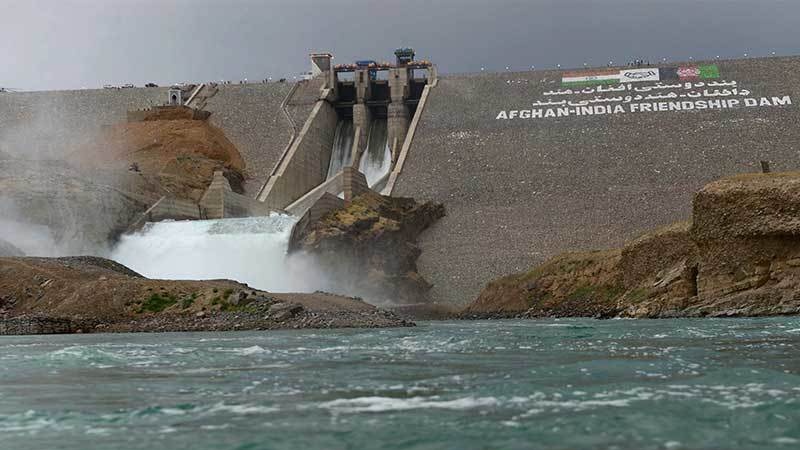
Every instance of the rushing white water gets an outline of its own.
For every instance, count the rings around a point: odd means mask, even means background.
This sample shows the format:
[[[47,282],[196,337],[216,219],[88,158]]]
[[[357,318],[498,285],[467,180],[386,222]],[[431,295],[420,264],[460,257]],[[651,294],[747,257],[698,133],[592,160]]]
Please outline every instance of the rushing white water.
[[[389,172],[391,164],[391,151],[388,143],[387,134],[387,120],[372,120],[367,146],[367,150],[361,158],[359,169],[366,177],[368,185],[372,187],[379,181]]]
[[[338,122],[336,129],[327,178],[329,179],[336,175],[345,167],[350,165],[352,161],[352,147],[354,139],[354,127],[352,119],[343,119]]]
[[[112,253],[112,259],[150,278],[194,280],[213,279],[232,279],[249,285],[254,288],[277,292],[308,292],[324,287],[324,277],[303,257],[288,257],[287,252],[289,237],[296,218],[287,215],[273,214],[267,217],[195,221],[183,221],[148,223],[140,232],[124,236]]]

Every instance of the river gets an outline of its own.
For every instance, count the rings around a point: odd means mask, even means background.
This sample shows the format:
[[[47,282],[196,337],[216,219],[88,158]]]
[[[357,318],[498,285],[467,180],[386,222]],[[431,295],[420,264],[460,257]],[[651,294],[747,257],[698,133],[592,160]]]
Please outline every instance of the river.
[[[87,335],[0,337],[0,449],[291,449],[756,449],[799,448],[800,437],[800,317],[767,319],[486,321],[476,322],[424,322],[412,329],[353,330],[216,333]]]

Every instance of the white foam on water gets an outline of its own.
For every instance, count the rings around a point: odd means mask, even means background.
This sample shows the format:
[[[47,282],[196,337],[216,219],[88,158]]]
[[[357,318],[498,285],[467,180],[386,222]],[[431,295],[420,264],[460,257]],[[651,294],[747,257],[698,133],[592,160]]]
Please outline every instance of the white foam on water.
[[[236,349],[235,352],[236,353],[246,356],[257,354],[271,353],[272,352],[259,346],[253,346],[241,349]]]
[[[193,221],[172,221],[149,223],[139,232],[123,236],[112,253],[112,259],[149,278],[179,280],[230,279],[247,284],[253,288],[277,292],[308,292],[327,287],[321,274],[307,258],[287,255],[290,233],[297,218],[287,215],[274,213],[265,217]]]
[[[331,410],[335,412],[349,413],[370,412],[401,411],[419,409],[467,410],[482,407],[497,406],[500,402],[496,397],[468,397],[451,400],[440,400],[436,397],[391,398],[387,397],[360,397],[351,399],[339,399],[323,403],[318,406],[322,408]]]
[[[209,413],[228,413],[238,415],[268,414],[280,411],[279,408],[271,406],[264,406],[248,404],[235,405],[231,404],[217,403],[208,410]]]

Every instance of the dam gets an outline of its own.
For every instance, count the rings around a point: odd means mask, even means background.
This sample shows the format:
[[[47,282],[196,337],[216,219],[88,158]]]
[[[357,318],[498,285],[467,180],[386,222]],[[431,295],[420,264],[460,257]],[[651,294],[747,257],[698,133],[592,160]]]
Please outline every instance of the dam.
[[[796,170],[799,140],[800,56],[662,63],[654,66],[442,75],[428,61],[415,61],[411,49],[398,49],[393,64],[368,60],[336,65],[330,53],[311,54],[312,78],[300,82],[220,85],[200,84],[184,92],[186,105],[211,112],[210,120],[230,137],[247,163],[244,195],[268,209],[300,216],[325,194],[340,195],[344,190],[343,168],[354,167],[364,174],[368,185],[382,194],[443,202],[448,214],[421,236],[420,274],[433,284],[429,300],[459,306],[472,300],[490,279],[525,270],[560,252],[614,247],[644,232],[689,218],[692,193],[713,179],[726,175],[760,171],[760,161],[768,161],[774,171]],[[127,111],[151,107],[167,99],[168,88],[0,93],[0,142],[46,148],[76,130],[84,133],[123,119]],[[20,127],[36,128],[21,139]]]
[[[769,161],[775,171],[797,170],[800,139],[798,100],[800,96],[800,57],[675,62],[651,67],[567,71],[545,70],[440,77],[421,116],[410,151],[392,194],[446,203],[448,215],[422,236],[421,273],[434,284],[432,298],[452,304],[474,298],[487,281],[509,273],[524,271],[560,252],[599,249],[619,245],[645,232],[690,218],[692,194],[706,183],[725,175],[760,171],[759,160]],[[619,74],[628,72],[637,81],[626,81]],[[585,82],[576,86],[568,80],[577,78]],[[591,106],[592,114],[582,112]]]

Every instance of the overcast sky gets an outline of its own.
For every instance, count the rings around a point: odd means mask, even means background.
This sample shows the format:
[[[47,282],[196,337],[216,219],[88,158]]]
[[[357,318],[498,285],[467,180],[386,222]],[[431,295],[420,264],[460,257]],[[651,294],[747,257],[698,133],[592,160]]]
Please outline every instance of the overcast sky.
[[[334,52],[337,63],[362,59],[390,60],[397,46],[413,46],[421,58],[430,58],[444,73],[492,70],[561,66],[604,65],[610,60],[626,61],[636,57],[653,60],[709,57],[800,53],[800,0],[306,0],[0,0],[0,86],[28,90],[93,87],[109,84],[194,81],[292,76],[308,69],[307,53],[318,49]]]

